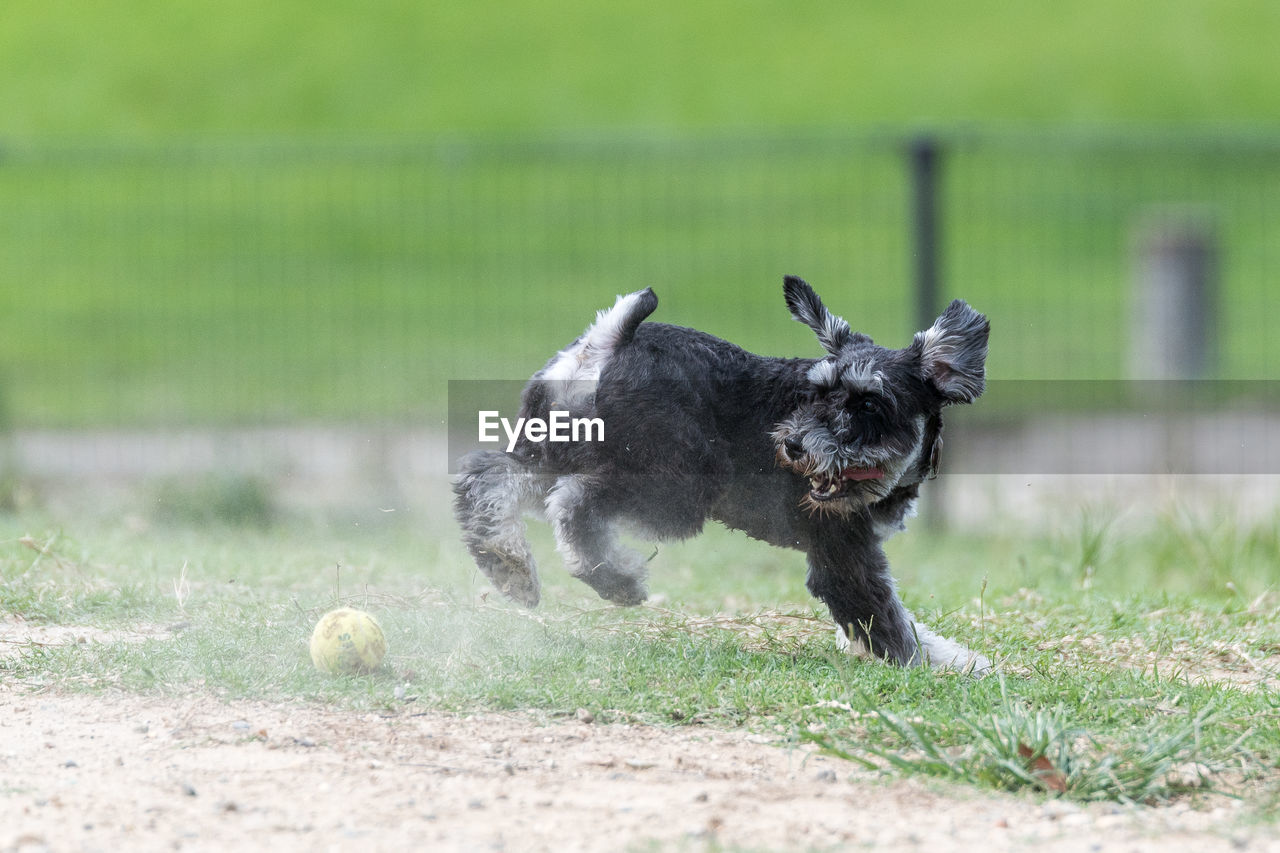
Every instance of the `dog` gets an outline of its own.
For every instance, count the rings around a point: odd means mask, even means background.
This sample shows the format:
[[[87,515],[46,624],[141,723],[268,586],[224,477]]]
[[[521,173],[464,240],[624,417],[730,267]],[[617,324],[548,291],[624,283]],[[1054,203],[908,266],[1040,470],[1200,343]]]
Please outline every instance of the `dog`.
[[[531,377],[521,396],[521,418],[543,420],[565,412],[603,424],[601,441],[547,441],[528,431],[514,438],[509,451],[481,450],[462,457],[453,485],[455,513],[470,554],[498,590],[523,605],[536,607],[541,592],[536,566],[524,534],[523,513],[548,519],[569,572],[616,605],[637,605],[646,599],[647,560],[617,543],[620,525],[654,540],[691,538],[709,518],[770,544],[807,553],[807,590],[829,608],[843,650],[905,666],[928,665],[984,674],[993,667],[986,657],[939,636],[917,621],[900,600],[881,544],[913,517],[921,484],[936,475],[942,443],[942,408],[975,400],[984,390],[989,320],[958,299],[904,349],[884,349],[827,310],[817,293],[800,277],[786,276],[783,295],[793,318],[812,328],[826,354],[820,358],[765,358],[698,330],[644,320],[658,307],[652,288],[620,296],[585,332]]]

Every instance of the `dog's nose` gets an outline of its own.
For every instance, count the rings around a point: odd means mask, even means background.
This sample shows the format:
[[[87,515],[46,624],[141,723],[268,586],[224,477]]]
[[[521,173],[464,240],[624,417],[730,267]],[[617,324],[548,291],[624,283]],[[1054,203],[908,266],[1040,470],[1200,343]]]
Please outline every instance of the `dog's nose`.
[[[793,437],[789,437],[783,441],[784,450],[790,459],[796,459],[804,454],[804,448],[802,442]]]

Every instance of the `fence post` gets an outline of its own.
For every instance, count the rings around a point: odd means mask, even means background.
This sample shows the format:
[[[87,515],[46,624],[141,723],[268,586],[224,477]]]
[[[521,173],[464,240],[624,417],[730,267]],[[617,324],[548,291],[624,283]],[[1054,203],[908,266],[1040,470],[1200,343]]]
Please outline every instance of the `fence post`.
[[[939,234],[938,189],[940,169],[940,147],[937,139],[929,135],[920,135],[910,140],[907,151],[911,186],[911,244],[914,257],[913,276],[914,291],[913,332],[929,328],[939,314]],[[947,526],[945,492],[940,479],[930,483],[922,490],[920,515],[926,528],[938,532]]]
[[[1139,225],[1134,242],[1135,272],[1131,329],[1130,376],[1140,379],[1203,379],[1211,376],[1216,363],[1217,285],[1217,247],[1213,225],[1208,216],[1195,211],[1161,211]]]
[[[915,317],[916,324],[913,331],[928,328],[937,316],[940,307],[938,303],[939,253],[937,190],[938,186],[940,150],[937,140],[931,136],[924,135],[912,139],[909,145],[909,164],[912,194],[912,243],[914,255]]]

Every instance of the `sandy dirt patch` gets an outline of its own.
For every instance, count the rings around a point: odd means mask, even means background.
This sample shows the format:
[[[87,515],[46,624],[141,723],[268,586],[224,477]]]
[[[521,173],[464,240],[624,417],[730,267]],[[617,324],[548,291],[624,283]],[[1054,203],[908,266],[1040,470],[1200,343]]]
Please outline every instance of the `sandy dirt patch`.
[[[223,701],[202,695],[171,698],[43,694],[0,685],[0,850],[340,850],[498,850],[571,851],[724,848],[790,850],[866,847],[913,850],[1022,850],[1032,843],[1044,851],[1280,851],[1280,843],[1238,821],[1239,811],[1221,802],[1197,809],[1186,803],[1160,808],[1087,806],[951,788],[927,781],[879,779],[803,748],[786,748],[745,732],[603,724],[581,719],[545,721],[524,714],[354,713],[302,705]]]
[[[28,622],[15,615],[0,615],[0,657],[15,657],[34,647],[57,646],[77,644],[101,643],[141,642],[151,639],[163,639],[170,636],[170,630],[159,626],[142,626],[132,630],[104,629],[91,626],[59,625]]]

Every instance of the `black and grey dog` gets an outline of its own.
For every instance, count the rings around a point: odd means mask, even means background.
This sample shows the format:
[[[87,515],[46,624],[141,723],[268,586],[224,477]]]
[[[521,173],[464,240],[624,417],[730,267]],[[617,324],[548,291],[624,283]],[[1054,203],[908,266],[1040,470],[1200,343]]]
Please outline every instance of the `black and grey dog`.
[[[623,296],[578,338],[532,377],[523,391],[521,417],[547,420],[554,411],[597,420],[603,427],[603,440],[556,442],[519,437],[509,452],[478,451],[463,457],[455,484],[455,510],[467,545],[480,568],[503,594],[529,607],[539,603],[539,581],[520,517],[528,511],[547,518],[570,571],[607,599],[626,606],[646,599],[646,560],[616,542],[618,525],[655,539],[693,537],[710,518],[777,546],[802,550],[808,557],[807,588],[830,609],[842,647],[904,665],[932,664],[983,673],[992,667],[986,658],[937,635],[915,620],[901,603],[881,544],[912,516],[921,483],[935,474],[941,445],[941,408],[972,401],[984,391],[989,322],[959,299],[905,349],[884,349],[828,311],[814,290],[800,278],[786,277],[783,291],[792,316],[812,328],[828,355],[819,359],[761,357],[698,330],[645,321],[658,302],[650,288]]]

